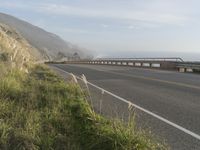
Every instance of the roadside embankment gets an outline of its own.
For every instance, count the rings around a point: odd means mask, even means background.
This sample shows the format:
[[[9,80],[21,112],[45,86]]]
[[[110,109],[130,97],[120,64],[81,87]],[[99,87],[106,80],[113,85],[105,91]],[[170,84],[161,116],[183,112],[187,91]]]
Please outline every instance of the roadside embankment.
[[[118,120],[109,120],[94,112],[88,102],[87,103],[85,92],[82,91],[79,86],[73,82],[69,81],[67,83],[44,65],[35,65],[30,68],[29,69],[28,73],[23,71],[19,71],[19,69],[7,69],[3,63],[0,67],[1,70],[0,77],[0,149],[60,149],[64,149],[77,150],[79,149],[88,150],[148,150],[167,149],[165,146],[155,141],[151,135],[149,135],[142,131],[138,131],[135,127],[134,117],[128,123],[124,123]]]

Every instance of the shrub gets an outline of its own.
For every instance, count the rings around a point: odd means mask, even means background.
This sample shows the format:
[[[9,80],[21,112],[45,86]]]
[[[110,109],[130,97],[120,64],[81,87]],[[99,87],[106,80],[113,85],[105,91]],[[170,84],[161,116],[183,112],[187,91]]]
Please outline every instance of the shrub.
[[[20,82],[18,81],[14,78],[10,77],[7,77],[3,79],[0,83],[0,97],[6,99],[19,99],[21,94],[22,88]]]
[[[4,61],[4,62],[9,60],[9,53],[4,52],[0,54],[0,61]]]

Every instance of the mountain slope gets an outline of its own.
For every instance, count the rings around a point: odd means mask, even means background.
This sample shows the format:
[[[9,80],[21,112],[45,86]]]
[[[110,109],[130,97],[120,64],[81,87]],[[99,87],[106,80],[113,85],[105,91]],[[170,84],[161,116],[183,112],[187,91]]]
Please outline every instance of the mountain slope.
[[[14,67],[17,67],[21,69],[26,65],[26,62],[36,62],[45,59],[45,56],[41,55],[41,53],[36,49],[29,44],[17,31],[4,24],[0,24],[0,61],[2,61],[6,62]]]
[[[84,54],[80,49],[68,42],[66,42],[56,35],[48,32],[38,27],[31,25],[31,24],[16,18],[12,16],[6,14],[0,13],[0,23],[5,24],[16,30],[34,47],[39,50],[40,53],[44,56],[48,57],[48,59],[57,59],[57,56],[61,54],[63,54],[63,56],[72,57],[75,52],[77,52],[82,58]]]

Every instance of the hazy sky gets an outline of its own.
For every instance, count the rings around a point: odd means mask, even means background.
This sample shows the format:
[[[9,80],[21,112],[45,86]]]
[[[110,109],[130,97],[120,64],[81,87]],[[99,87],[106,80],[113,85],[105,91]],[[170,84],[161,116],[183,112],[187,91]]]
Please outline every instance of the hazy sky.
[[[41,27],[51,32],[53,32],[59,35],[66,40],[96,52],[99,55],[109,55],[114,54],[123,55],[125,51],[127,56],[133,55],[137,53],[148,52],[171,53],[183,52],[200,53],[200,0],[31,0],[0,0],[0,12],[2,12],[10,14],[25,20],[33,24]]]

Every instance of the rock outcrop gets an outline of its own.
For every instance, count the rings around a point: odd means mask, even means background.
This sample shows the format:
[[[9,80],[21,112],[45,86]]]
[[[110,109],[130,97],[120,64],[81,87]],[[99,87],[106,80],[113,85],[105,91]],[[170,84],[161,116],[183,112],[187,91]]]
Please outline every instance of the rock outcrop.
[[[35,62],[39,60],[40,60],[41,56],[39,52],[28,43],[17,31],[4,24],[0,24],[0,57],[1,61],[5,61],[10,63],[12,66],[16,66],[20,68],[21,70],[26,64],[26,62]]]

